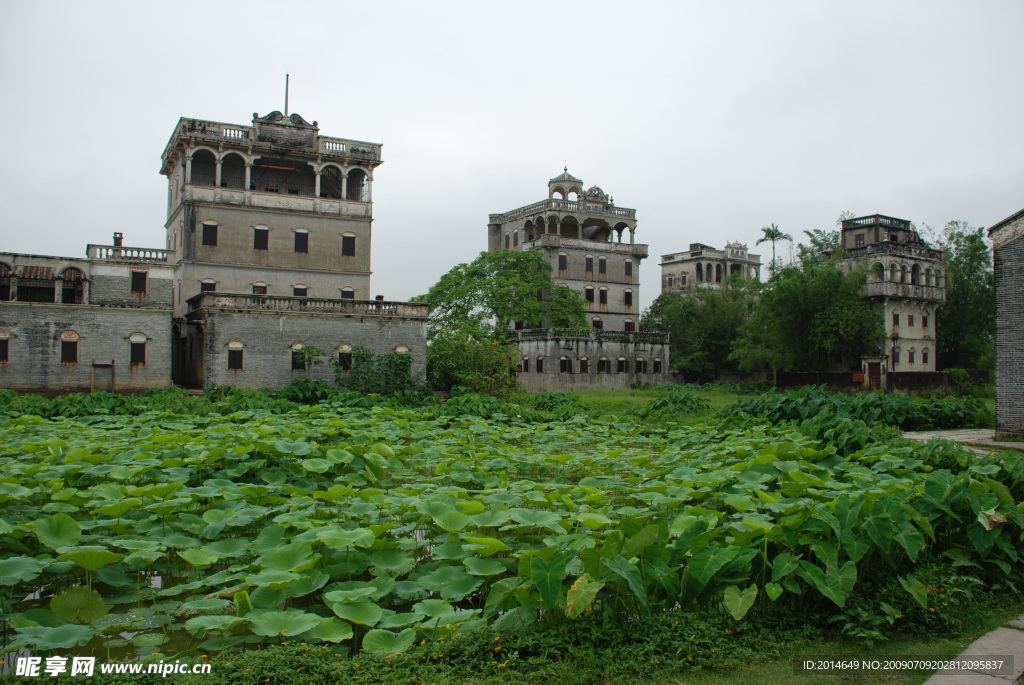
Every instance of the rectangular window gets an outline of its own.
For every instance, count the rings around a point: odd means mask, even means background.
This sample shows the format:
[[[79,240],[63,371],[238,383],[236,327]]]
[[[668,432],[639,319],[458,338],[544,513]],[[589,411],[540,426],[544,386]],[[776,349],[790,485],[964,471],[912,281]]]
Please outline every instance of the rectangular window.
[[[633,295],[632,291],[626,291],[624,294],[624,304],[628,307],[632,306],[633,302]]]
[[[624,359],[618,359],[617,362],[617,373],[628,373],[628,361]]]
[[[214,292],[216,288],[216,283],[211,281],[204,281],[200,283],[200,292]]]
[[[267,295],[267,285],[252,285],[253,294],[263,295]]]
[[[593,271],[593,257],[587,256],[585,259],[585,269],[588,273]]]
[[[131,291],[133,292],[144,293],[147,288],[147,272],[143,271],[131,271]]]
[[[929,316],[927,315],[923,315],[921,325],[922,329],[927,329],[929,324]]]
[[[855,237],[855,247],[863,247],[865,244],[865,234],[856,234]]]
[[[589,373],[589,363],[587,359],[581,359],[579,363],[580,363],[580,373],[585,374]]]
[[[635,360],[635,373],[647,373],[647,367],[646,360]]]
[[[627,278],[632,276],[632,261],[626,260],[624,263],[624,274]]]
[[[611,373],[611,367],[610,360],[606,359],[600,359],[598,363],[598,373]]]
[[[662,373],[662,364],[661,360],[653,360],[653,373],[658,374]]]
[[[681,274],[681,285],[685,286],[687,283],[687,274],[683,273],[685,274]]]
[[[602,288],[599,292],[599,304],[607,304],[608,300],[608,293],[607,289]]]
[[[254,250],[268,250],[269,246],[269,230],[267,229],[256,228],[254,231]]]
[[[61,341],[61,363],[78,363],[78,341]]]
[[[914,325],[914,315],[912,314],[908,314],[908,327],[912,328]]]
[[[899,326],[900,320],[899,313],[894,312],[892,318],[892,320],[893,326]]]
[[[228,370],[243,370],[243,350],[239,349],[228,350]]]
[[[302,354],[300,350],[293,350],[291,357],[291,370],[304,370],[305,366]]]
[[[347,371],[351,370],[352,366],[352,352],[339,352],[339,364],[342,370]]]
[[[922,353],[922,363],[926,365],[928,364],[929,359],[929,355],[928,350],[923,350]]]
[[[572,361],[568,359],[560,359],[560,364],[559,373],[572,373]]]
[[[297,253],[308,253],[309,234],[305,232],[296,232],[294,239],[294,251]]]
[[[519,236],[518,231],[514,231],[516,232],[513,232],[513,247],[518,247],[519,243]]]
[[[146,342],[130,342],[130,362],[133,366],[138,364],[143,365],[146,363]]]
[[[9,339],[0,339],[0,363],[7,363],[9,360]]]
[[[510,246],[510,234],[506,232],[505,237],[505,247],[507,250]]]
[[[341,299],[354,299],[354,290],[347,288],[341,291]]]
[[[218,224],[203,224],[202,239],[202,246],[217,246],[218,234]]]
[[[307,297],[308,288],[304,287],[293,287],[293,296],[298,297]]]
[[[894,347],[892,350],[892,356],[894,365],[898,364],[899,362],[899,353],[898,349]]]
[[[586,288],[584,292],[586,302],[593,303],[594,301],[594,292],[592,288]]]
[[[912,350],[908,352],[908,363],[912,365],[915,363],[915,351]]]
[[[567,255],[563,254],[559,254],[558,259],[558,270],[563,271],[567,269]]]
[[[538,358],[536,366],[536,372],[539,373],[543,373],[543,358]]]
[[[635,322],[631,321],[626,321],[624,325],[624,332],[635,332]]]
[[[527,357],[522,358],[521,371],[525,373],[530,371],[529,370],[529,358]]]
[[[342,237],[342,256],[356,256],[356,237],[354,236],[346,235]]]
[[[598,271],[599,275],[606,275],[606,258],[600,257],[598,260]]]

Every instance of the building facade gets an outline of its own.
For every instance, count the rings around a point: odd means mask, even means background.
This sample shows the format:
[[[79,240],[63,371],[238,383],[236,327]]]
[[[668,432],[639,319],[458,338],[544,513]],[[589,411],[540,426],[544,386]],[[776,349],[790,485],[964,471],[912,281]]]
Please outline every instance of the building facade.
[[[244,125],[180,118],[162,154],[161,173],[168,178],[165,249],[125,248],[115,233],[115,246],[89,246],[87,260],[18,255],[0,256],[0,321],[1,383],[19,390],[61,392],[99,387],[96,378],[113,378],[104,387],[130,391],[176,384],[201,388],[224,384],[252,387],[282,387],[296,377],[332,378],[331,365],[305,368],[296,352],[313,345],[345,367],[358,344],[380,354],[395,351],[412,354],[414,374],[425,368],[427,307],[370,296],[370,275],[373,171],[382,163],[379,144],[320,136],[317,123],[275,112]],[[146,344],[143,363],[137,361],[143,336]],[[68,361],[74,348],[80,361]]]
[[[758,279],[761,270],[760,255],[749,254],[747,245],[736,242],[729,242],[722,251],[700,243],[689,244],[689,250],[661,256],[661,293],[669,292],[682,293],[693,287],[706,287],[717,288],[732,276],[738,275],[744,278]]]
[[[595,185],[584,191],[584,182],[564,171],[548,182],[548,199],[507,212],[488,216],[488,251],[540,249],[551,266],[553,283],[575,289],[584,299],[591,330],[545,329],[518,331],[515,336],[520,348],[519,381],[526,391],[567,390],[594,387],[623,388],[638,380],[655,384],[668,383],[668,334],[637,332],[640,315],[640,264],[648,255],[648,245],[635,243],[636,210],[615,206],[613,198]]]
[[[1024,436],[1024,341],[1024,250],[1024,209],[990,227],[988,234],[993,243],[996,309],[996,435]]]
[[[99,389],[134,392],[168,386],[171,380],[170,328],[173,268],[164,250],[123,247],[121,233],[117,233],[112,246],[88,245],[86,259],[5,253],[0,253],[0,387],[25,392],[63,393]]]
[[[886,387],[884,376],[888,373],[936,372],[936,311],[945,301],[944,253],[927,245],[908,221],[876,214],[842,221],[841,239],[845,254],[841,267],[849,269],[860,266],[867,268],[866,296],[881,303],[885,322],[886,340],[879,341],[878,354],[861,360],[860,368],[868,388]]]

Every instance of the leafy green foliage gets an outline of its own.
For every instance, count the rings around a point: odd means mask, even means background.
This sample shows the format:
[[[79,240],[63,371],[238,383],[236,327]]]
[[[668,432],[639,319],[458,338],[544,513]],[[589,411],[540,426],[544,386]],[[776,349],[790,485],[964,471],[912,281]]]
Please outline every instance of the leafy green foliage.
[[[668,390],[660,397],[651,401],[642,407],[631,412],[639,419],[646,420],[663,420],[669,417],[680,416],[698,416],[711,414],[714,410],[714,406],[690,388],[685,386],[669,386]]]
[[[344,370],[336,360],[331,360],[334,367],[337,384],[341,387],[367,394],[393,395],[400,392],[424,393],[425,389],[422,379],[413,376],[411,372],[413,359],[410,353],[392,352],[377,356],[368,348],[358,344],[352,351],[352,365],[350,370]]]
[[[944,227],[941,245],[945,252],[945,304],[937,308],[936,321],[938,368],[956,367],[961,368],[994,368],[993,343],[995,328],[995,296],[992,251],[986,240],[983,227],[974,228],[961,221],[951,221]]]

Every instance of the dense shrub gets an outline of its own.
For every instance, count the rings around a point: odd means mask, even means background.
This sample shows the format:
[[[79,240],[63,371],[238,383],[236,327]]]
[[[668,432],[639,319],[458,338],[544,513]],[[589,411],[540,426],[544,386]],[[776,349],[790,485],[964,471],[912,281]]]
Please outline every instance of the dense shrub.
[[[662,420],[674,416],[697,416],[711,414],[714,410],[713,405],[704,399],[693,390],[684,386],[670,386],[669,390],[662,396],[651,401],[639,408],[631,410],[630,414],[639,419],[650,420]]]

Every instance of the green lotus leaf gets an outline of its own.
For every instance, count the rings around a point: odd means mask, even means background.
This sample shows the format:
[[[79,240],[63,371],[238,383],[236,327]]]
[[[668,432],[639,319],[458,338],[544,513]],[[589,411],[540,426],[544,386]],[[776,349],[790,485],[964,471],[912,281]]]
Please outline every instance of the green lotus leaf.
[[[319,553],[312,553],[312,544],[307,542],[293,542],[276,549],[270,550],[264,553],[260,561],[263,571],[279,571],[294,572],[298,573],[312,568],[321,557]]]
[[[362,647],[363,651],[386,654],[396,654],[408,651],[412,646],[415,640],[415,632],[411,629],[407,629],[396,635],[390,631],[375,629],[367,632],[363,639]]]
[[[70,561],[88,571],[95,571],[100,568],[109,564],[119,562],[124,559],[125,555],[114,553],[107,550],[80,550],[59,555],[57,560],[64,561]]]
[[[418,612],[407,612],[405,613],[399,613],[386,616],[378,623],[378,627],[387,629],[392,628],[402,628],[406,626],[419,623],[426,615]]]
[[[506,567],[500,560],[476,557],[469,557],[462,560],[470,575],[479,576],[488,576],[497,575],[505,571]]]
[[[33,530],[41,543],[55,550],[61,547],[68,547],[77,545],[82,535],[82,530],[78,523],[66,513],[59,513],[48,518],[36,520],[32,525]]]
[[[225,538],[203,546],[201,549],[216,555],[219,558],[231,558],[243,555],[248,551],[249,545],[249,540],[242,538]]]
[[[325,617],[320,619],[317,625],[311,630],[304,634],[305,638],[317,639],[322,641],[336,643],[349,639],[353,636],[353,630],[351,624],[338,618],[332,617]]]
[[[66,649],[87,644],[96,634],[96,630],[90,626],[67,624],[55,627],[33,626],[22,628],[17,631],[19,642],[24,642],[27,646],[42,650]]]
[[[331,549],[344,549],[348,547],[355,547],[366,548],[372,545],[376,537],[373,532],[365,528],[349,529],[338,527],[331,527],[318,530],[316,534],[317,538]]]
[[[211,565],[218,560],[217,554],[201,549],[193,549],[184,550],[177,552],[177,555],[194,567],[202,567]]]
[[[17,585],[18,583],[32,580],[42,573],[43,567],[41,563],[32,557],[24,556],[19,556],[0,560],[0,585],[5,586]]]
[[[299,574],[286,571],[263,571],[262,573],[247,576],[245,580],[249,585],[253,585],[259,587],[268,587],[274,590],[279,590],[294,582],[298,581],[302,577]]]
[[[326,459],[318,458],[311,458],[301,461],[303,469],[310,472],[319,474],[327,471],[332,467],[332,463]]]
[[[370,554],[370,563],[375,575],[384,575],[385,573],[394,576],[401,576],[409,572],[415,565],[415,559],[408,553],[398,549],[391,549],[387,550],[380,550]],[[377,571],[384,572],[379,574]]]
[[[421,613],[427,616],[435,617],[450,613],[454,613],[455,609],[450,603],[442,600],[429,599],[416,603],[413,607],[414,611]]]
[[[63,620],[73,623],[91,623],[107,614],[110,608],[104,602],[98,591],[82,586],[77,586],[68,589],[65,593],[53,597],[49,604],[51,611]]]
[[[372,626],[376,625],[382,617],[383,613],[380,607],[375,604],[368,602],[339,602],[331,605],[332,610],[339,617],[358,624]]]
[[[135,647],[144,647],[149,648],[156,647],[165,643],[171,639],[170,636],[161,631],[136,634],[130,641]]]
[[[318,625],[319,616],[296,609],[289,609],[285,611],[267,611],[254,616],[247,616],[245,620],[249,622],[252,630],[255,634],[267,636],[276,636],[280,635],[294,637],[302,634]]]
[[[731,585],[725,588],[723,595],[724,604],[732,617],[738,621],[742,619],[753,605],[755,601],[758,591],[756,584],[753,584],[742,592],[736,585]]]
[[[102,506],[97,509],[97,513],[114,518],[120,518],[131,509],[141,505],[142,501],[137,498],[126,498],[113,503]]]

